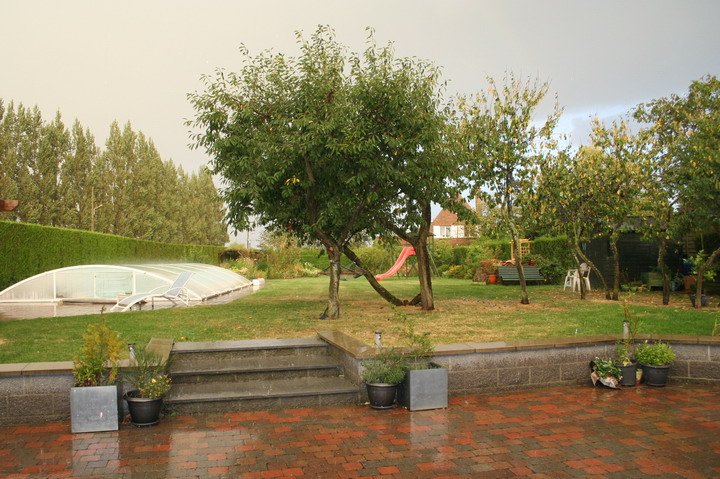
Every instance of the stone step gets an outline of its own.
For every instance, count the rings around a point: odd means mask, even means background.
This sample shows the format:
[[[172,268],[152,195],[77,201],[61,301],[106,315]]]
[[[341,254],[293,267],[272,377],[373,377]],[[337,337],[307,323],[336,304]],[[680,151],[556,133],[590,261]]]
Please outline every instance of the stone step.
[[[210,360],[225,361],[237,358],[295,356],[310,356],[327,355],[328,344],[318,338],[293,338],[289,339],[278,339],[198,342],[180,342],[173,345],[172,353],[174,367],[181,369],[189,369],[196,360]]]
[[[211,359],[197,359],[188,364],[180,366],[173,364],[171,374],[174,384],[187,384],[221,382],[242,382],[307,377],[341,376],[343,370],[342,366],[329,356],[273,356],[269,357],[236,358],[222,361]]]
[[[176,384],[165,398],[165,404],[170,410],[179,414],[192,414],[210,412],[229,412],[328,406],[329,405],[346,405],[359,404],[362,399],[358,387],[342,377],[307,377],[300,378],[265,381],[255,381],[232,383]]]

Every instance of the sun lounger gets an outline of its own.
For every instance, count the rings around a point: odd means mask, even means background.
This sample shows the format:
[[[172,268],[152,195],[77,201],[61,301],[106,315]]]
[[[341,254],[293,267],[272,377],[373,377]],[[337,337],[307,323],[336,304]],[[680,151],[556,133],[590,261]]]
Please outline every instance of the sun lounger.
[[[189,298],[187,289],[185,286],[189,280],[192,274],[191,272],[181,272],[178,276],[174,283],[169,286],[163,286],[156,288],[151,291],[143,293],[138,293],[124,298],[118,301],[109,312],[124,312],[129,310],[136,304],[155,298],[164,298],[171,301],[175,304],[181,303],[187,306],[189,305]]]

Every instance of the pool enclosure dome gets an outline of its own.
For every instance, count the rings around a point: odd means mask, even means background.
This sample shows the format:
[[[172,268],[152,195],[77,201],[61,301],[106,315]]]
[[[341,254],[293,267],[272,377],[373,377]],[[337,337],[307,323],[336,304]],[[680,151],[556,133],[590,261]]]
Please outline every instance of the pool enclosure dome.
[[[244,288],[252,286],[252,282],[243,276],[229,270],[216,266],[197,263],[176,263],[171,264],[97,265],[79,265],[52,270],[30,277],[15,284],[0,292],[0,302],[84,302],[113,303],[122,297],[150,291],[162,287],[170,287],[182,272],[192,273],[185,287],[190,301],[201,301]]]

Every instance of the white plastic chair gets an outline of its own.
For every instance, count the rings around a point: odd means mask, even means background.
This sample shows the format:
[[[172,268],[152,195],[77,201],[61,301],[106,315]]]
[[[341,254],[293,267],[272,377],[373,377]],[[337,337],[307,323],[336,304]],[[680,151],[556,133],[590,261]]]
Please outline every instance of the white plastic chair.
[[[569,271],[568,269],[564,282],[563,292],[564,291],[569,287],[571,287],[574,292],[574,290],[575,286],[574,286],[578,271],[577,269],[570,269]]]
[[[589,267],[585,262],[580,265],[580,270],[574,269],[568,270],[564,283],[563,291],[570,287],[573,293],[574,291],[580,292],[580,283],[581,279],[585,281],[586,291],[591,291],[590,280],[589,278],[591,269]]]
[[[573,293],[577,289],[578,292],[580,292],[580,282],[582,279],[585,283],[586,291],[591,291],[590,280],[589,275],[590,277],[591,268],[585,263],[581,263],[579,274],[576,274],[573,280]]]

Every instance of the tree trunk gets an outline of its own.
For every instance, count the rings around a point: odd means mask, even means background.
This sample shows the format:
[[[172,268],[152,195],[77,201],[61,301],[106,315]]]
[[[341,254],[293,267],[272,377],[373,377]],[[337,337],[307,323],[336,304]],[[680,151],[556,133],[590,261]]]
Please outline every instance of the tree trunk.
[[[429,260],[429,254],[427,248],[427,234],[422,235],[418,240],[417,245],[414,246],[418,263],[418,274],[420,286],[421,303],[421,309],[427,311],[434,310],[434,304],[432,288],[431,274]]]
[[[414,246],[418,265],[418,274],[420,286],[421,303],[421,309],[427,311],[434,310],[434,300],[433,296],[430,263],[430,257],[427,246],[430,225],[432,220],[431,213],[431,205],[429,200],[422,203],[422,213],[423,219],[420,223],[418,230],[417,242]]]
[[[702,306],[701,302],[702,294],[702,287],[705,273],[709,267],[710,268],[720,255],[720,248],[718,248],[710,255],[707,261],[698,267],[698,271],[696,279],[695,308],[699,310]]]
[[[340,312],[339,288],[341,269],[341,251],[334,245],[330,245],[326,248],[330,262],[330,276],[328,296],[328,306],[319,319],[330,320],[339,319]]]
[[[434,305],[430,266],[430,259],[427,247],[427,241],[431,219],[431,206],[430,201],[426,201],[421,205],[422,211],[422,220],[419,225],[417,235],[412,235],[388,221],[381,221],[386,228],[414,247],[418,264],[418,275],[420,286],[420,299],[421,309],[426,310],[434,310]],[[414,298],[409,304],[414,304],[417,300]]]
[[[664,236],[661,236],[659,243],[658,255],[657,262],[659,270],[662,276],[663,284],[663,305],[669,305],[670,293],[670,281],[668,269],[664,261],[665,256],[667,251],[667,244]]]
[[[583,252],[578,242],[575,242],[575,251],[591,269],[593,271],[595,271],[600,281],[605,292],[605,298],[609,300],[611,299],[611,293],[606,281],[604,277],[598,268],[594,264]]]
[[[382,286],[376,279],[373,273],[369,272],[362,264],[361,260],[359,258],[349,247],[345,246],[342,250],[348,258],[352,261],[363,271],[363,275],[373,288],[383,299],[396,306],[403,306],[407,304],[407,301],[403,301],[399,299]]]
[[[620,263],[619,252],[617,246],[617,240],[610,239],[610,245],[613,257],[614,263],[614,276],[612,296],[612,300],[619,300],[620,278]]]
[[[510,225],[511,233],[515,251],[516,265],[521,292],[521,304],[529,304],[529,300],[522,262],[522,257],[519,238],[519,233],[515,225],[512,221],[508,221]]]

